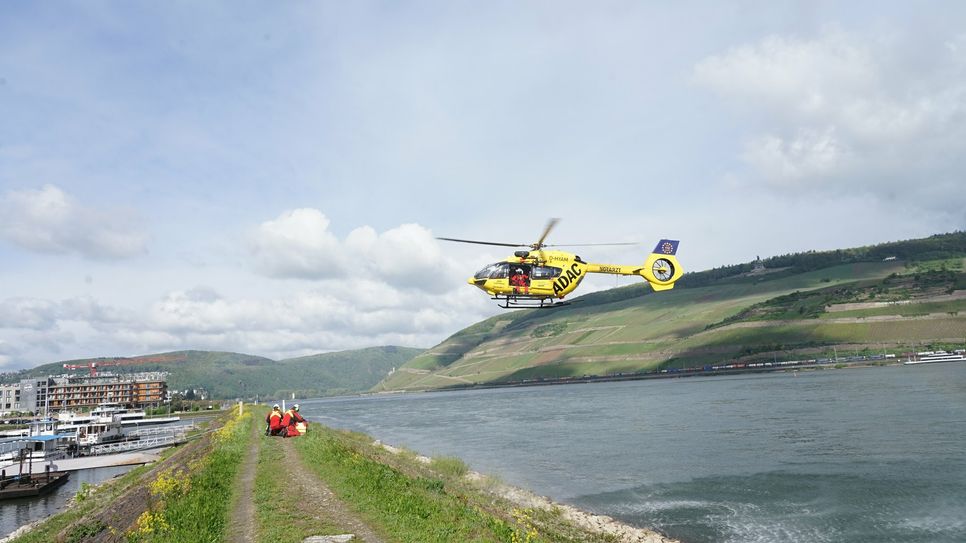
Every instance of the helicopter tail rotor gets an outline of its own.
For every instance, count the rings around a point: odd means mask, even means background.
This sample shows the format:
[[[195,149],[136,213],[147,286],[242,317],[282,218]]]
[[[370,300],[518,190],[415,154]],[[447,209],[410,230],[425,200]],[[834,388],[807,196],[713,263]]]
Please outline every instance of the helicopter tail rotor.
[[[683,270],[675,257],[679,241],[663,239],[658,242],[654,250],[647,259],[643,267],[639,270],[639,274],[644,277],[655,291],[659,291],[672,289],[675,283],[683,274]]]

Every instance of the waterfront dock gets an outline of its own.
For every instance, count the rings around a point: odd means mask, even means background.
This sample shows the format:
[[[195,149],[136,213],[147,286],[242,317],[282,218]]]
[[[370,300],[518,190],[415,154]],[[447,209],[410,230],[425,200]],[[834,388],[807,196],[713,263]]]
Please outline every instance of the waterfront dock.
[[[99,456],[93,456],[58,459],[50,462],[51,470],[67,472],[95,468],[146,464],[154,462],[160,459],[159,455],[143,452],[134,452]],[[47,463],[35,463],[31,466],[24,464],[23,469],[25,473],[36,475],[44,474]]]
[[[41,474],[21,474],[10,476],[0,476],[0,500],[33,497],[47,494],[57,487],[67,482],[70,473],[62,471],[45,471]]]

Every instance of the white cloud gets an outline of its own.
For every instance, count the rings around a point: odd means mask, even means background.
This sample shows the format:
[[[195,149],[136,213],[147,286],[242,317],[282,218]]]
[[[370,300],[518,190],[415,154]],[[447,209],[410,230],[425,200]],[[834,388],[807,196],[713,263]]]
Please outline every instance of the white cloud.
[[[12,355],[13,354],[13,349],[12,345],[8,342],[0,338],[0,368],[3,368],[7,366],[12,365],[14,359]]]
[[[175,334],[216,335],[230,333],[269,332],[311,334],[321,331],[342,335],[394,334],[424,336],[443,333],[446,329],[447,321],[458,315],[440,299],[427,300],[424,294],[418,292],[393,291],[388,287],[361,280],[342,283],[343,288],[300,291],[284,298],[266,299],[251,298],[230,300],[221,297],[200,299],[187,292],[172,292],[152,305],[146,324],[149,328]],[[371,294],[380,290],[389,295],[376,297]],[[357,297],[357,292],[362,292],[361,301]]]
[[[369,226],[358,228],[349,234],[345,244],[348,254],[354,261],[361,262],[372,276],[397,286],[410,287],[437,293],[450,290],[454,285],[447,280],[457,277],[460,273],[454,262],[445,255],[430,231],[418,224],[404,224],[378,235]]]
[[[952,58],[960,65],[966,65],[966,32],[955,36],[945,42],[944,45]]]
[[[56,321],[56,304],[47,300],[24,298],[13,298],[4,301],[0,307],[0,328],[47,329],[53,326]]]
[[[394,291],[388,286],[359,280],[340,290],[322,289],[298,291],[279,298],[248,297],[229,299],[206,287],[167,293],[152,304],[148,310],[134,313],[84,300],[11,299],[0,302],[0,354],[37,363],[77,357],[141,354],[181,349],[209,349],[242,352],[278,358],[379,345],[432,346],[457,329],[484,318],[493,311],[485,298],[468,288],[443,296],[429,297],[420,291]],[[363,291],[361,302],[354,298]]]
[[[803,129],[791,139],[773,135],[763,136],[747,142],[742,158],[762,174],[767,181],[778,184],[784,183],[795,184],[802,180],[823,180],[834,174],[843,172],[847,167],[850,153],[837,138],[833,127],[829,127],[824,130]]]
[[[368,226],[355,227],[342,242],[329,231],[330,221],[320,210],[304,208],[284,212],[276,219],[263,222],[251,237],[250,248],[257,271],[269,277],[319,280],[330,279],[360,279],[386,283],[397,289],[410,288],[438,294],[452,289],[455,280],[466,272],[446,256],[429,230],[417,224],[403,224],[380,234]],[[372,287],[363,285],[363,290]]]
[[[17,330],[30,330],[41,332],[60,330],[62,324],[70,322],[83,323],[92,327],[107,331],[114,329],[117,324],[133,319],[131,311],[104,305],[89,297],[77,297],[58,301],[27,297],[15,297],[0,301],[0,329]]]
[[[329,277],[338,277],[347,272],[346,265],[340,258],[342,251],[339,241],[328,229],[330,222],[328,218],[316,209],[295,209],[281,214],[278,218],[264,222],[259,226],[251,238],[250,248],[258,270],[269,276],[314,279]]]
[[[251,253],[263,275],[261,289],[225,285],[230,295],[205,284],[187,289],[168,289],[141,307],[115,307],[86,296],[57,300],[23,297],[0,300],[0,335],[24,358],[38,362],[74,357],[139,354],[181,349],[210,349],[243,352],[278,358],[377,345],[432,346],[453,332],[496,312],[489,300],[462,280],[469,271],[444,254],[429,230],[415,224],[403,224],[380,234],[368,226],[356,228],[342,242],[329,231],[329,220],[314,208],[284,212],[277,219],[262,223],[249,240]],[[318,274],[313,266],[327,260],[343,263]],[[284,281],[292,277],[311,279],[311,283]]]
[[[694,80],[740,102],[749,102],[759,108],[763,105],[784,116],[793,115],[810,116],[831,112],[841,103],[875,86],[878,76],[873,56],[866,45],[859,43],[843,32],[832,29],[816,40],[803,40],[789,37],[771,36],[754,45],[745,45],[734,48],[723,54],[712,56],[699,62],[694,69]]]
[[[146,250],[147,237],[134,223],[134,219],[128,212],[112,209],[99,209],[82,205],[56,186],[46,185],[37,190],[10,191],[0,196],[0,238],[32,251],[60,254],[75,254],[94,259],[119,259],[143,254]]]
[[[739,108],[751,122],[743,144],[735,152],[749,170],[730,174],[728,178],[744,177],[748,182],[788,190],[862,194],[885,199],[913,200],[922,208],[949,212],[966,204],[966,191],[961,191],[961,174],[966,147],[966,82],[957,59],[960,37],[928,50],[916,51],[900,37],[885,35],[862,35],[831,27],[811,39],[773,35],[754,44],[742,45],[698,62],[693,71],[694,81],[717,92]],[[949,186],[948,194],[938,195],[920,190],[926,180],[931,186]]]

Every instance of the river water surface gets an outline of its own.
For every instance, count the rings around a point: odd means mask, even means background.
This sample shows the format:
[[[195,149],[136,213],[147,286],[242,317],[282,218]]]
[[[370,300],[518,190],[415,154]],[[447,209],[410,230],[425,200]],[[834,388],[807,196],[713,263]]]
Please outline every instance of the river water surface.
[[[0,539],[5,537],[23,525],[44,519],[63,510],[70,498],[74,497],[85,483],[96,484],[125,473],[136,466],[114,466],[81,470],[71,472],[68,481],[45,496],[39,497],[0,501]]]
[[[966,363],[942,364],[607,383],[314,400],[302,403],[302,413],[327,425],[362,431],[390,444],[408,447],[424,455],[459,456],[474,469],[587,510],[610,515],[632,524],[653,528],[687,543],[718,542],[966,542]]]

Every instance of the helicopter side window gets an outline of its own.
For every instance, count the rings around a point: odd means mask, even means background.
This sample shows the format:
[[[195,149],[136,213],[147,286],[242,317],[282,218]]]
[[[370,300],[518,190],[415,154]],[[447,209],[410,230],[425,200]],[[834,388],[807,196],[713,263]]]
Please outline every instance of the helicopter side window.
[[[503,278],[507,277],[508,264],[504,263],[495,263],[487,266],[475,274],[474,278],[479,280],[484,279],[497,278]]]
[[[535,266],[532,270],[531,278],[535,280],[544,279],[548,279],[556,277],[560,275],[562,271],[561,268],[546,266]]]
[[[509,264],[505,262],[503,263],[495,264],[491,266],[491,270],[489,276],[490,279],[506,279],[509,275]]]
[[[509,273],[509,263],[503,262],[499,263],[491,264],[481,270],[475,274],[474,278],[479,280],[486,279],[504,279],[508,277]]]

